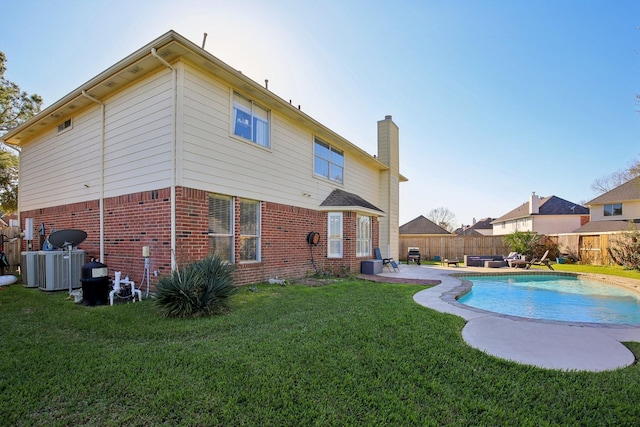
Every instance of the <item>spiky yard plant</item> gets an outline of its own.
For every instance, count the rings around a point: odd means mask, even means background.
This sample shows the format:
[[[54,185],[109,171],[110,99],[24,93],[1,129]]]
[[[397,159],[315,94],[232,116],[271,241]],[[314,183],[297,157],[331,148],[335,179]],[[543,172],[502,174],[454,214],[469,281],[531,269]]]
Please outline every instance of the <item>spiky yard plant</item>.
[[[233,283],[232,273],[235,268],[215,255],[205,259],[187,264],[183,267],[175,270],[168,276],[164,276],[159,279],[156,289],[156,303],[160,308],[162,313],[168,317],[185,317],[206,316],[222,312],[230,297],[237,293],[237,289]]]

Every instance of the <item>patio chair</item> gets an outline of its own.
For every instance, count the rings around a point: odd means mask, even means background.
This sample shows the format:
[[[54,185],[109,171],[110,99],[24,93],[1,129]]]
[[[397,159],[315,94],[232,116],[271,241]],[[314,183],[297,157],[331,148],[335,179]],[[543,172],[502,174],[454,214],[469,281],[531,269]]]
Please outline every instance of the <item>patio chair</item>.
[[[547,267],[551,270],[554,270],[547,259],[546,259],[548,255],[549,251],[548,249],[540,259],[534,258],[531,261],[527,262],[525,269],[529,269],[532,265],[543,265]]]
[[[383,264],[383,268],[386,267],[391,271],[395,272],[399,271],[398,265],[397,264],[393,258],[383,258],[382,256],[379,248],[375,248],[374,251],[377,260],[382,260]]]

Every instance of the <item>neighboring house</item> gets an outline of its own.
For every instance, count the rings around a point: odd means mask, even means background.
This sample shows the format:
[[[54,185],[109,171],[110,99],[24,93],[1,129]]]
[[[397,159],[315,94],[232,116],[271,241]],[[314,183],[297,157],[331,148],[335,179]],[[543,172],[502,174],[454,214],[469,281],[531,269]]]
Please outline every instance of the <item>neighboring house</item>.
[[[235,273],[236,284],[251,283],[274,277],[300,277],[316,270],[360,272],[360,261],[373,258],[373,247],[380,246],[384,256],[398,257],[399,183],[407,180],[399,172],[399,132],[390,115],[378,122],[378,155],[367,153],[278,96],[171,30],[90,80],[2,138],[20,149],[19,212],[22,225],[28,217],[48,230],[75,228],[88,232],[88,238],[80,247],[109,266],[135,279],[143,276],[142,247],[150,247],[151,269],[165,275],[180,264],[216,253],[238,267]],[[320,234],[317,246],[307,243],[310,231]]]
[[[475,222],[470,226],[464,226],[454,232],[459,236],[472,236],[476,237],[483,236],[491,236],[493,233],[493,227],[492,223],[494,220],[494,218],[484,218]]]
[[[571,232],[588,221],[589,209],[578,204],[570,202],[556,196],[540,197],[534,191],[527,202],[492,222],[494,236],[511,234],[516,231],[529,231],[546,235]]]
[[[430,259],[433,255],[430,250],[430,246],[428,242],[434,238],[439,242],[442,238],[449,239],[455,236],[432,221],[422,215],[406,223],[399,228],[400,238],[400,244],[399,248],[400,254],[400,259],[406,259],[409,247],[418,247],[421,253],[422,259]]]
[[[416,237],[439,236],[445,235],[448,236],[453,236],[450,232],[436,224],[422,215],[399,227],[399,233],[401,237],[409,237],[407,236]]]
[[[640,223],[640,177],[636,177],[617,187],[593,199],[586,204],[590,210],[590,221],[574,231],[576,233],[614,233],[630,229],[630,222],[636,223]]]

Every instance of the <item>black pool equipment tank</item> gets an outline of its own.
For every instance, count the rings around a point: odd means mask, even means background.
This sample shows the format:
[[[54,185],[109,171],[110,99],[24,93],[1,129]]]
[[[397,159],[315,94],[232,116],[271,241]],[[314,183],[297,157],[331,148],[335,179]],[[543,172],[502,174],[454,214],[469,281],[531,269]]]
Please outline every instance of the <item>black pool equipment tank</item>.
[[[110,284],[110,279],[108,273],[108,266],[93,259],[92,261],[83,265],[81,272],[81,279],[83,295],[83,305],[87,306],[104,305],[108,304],[108,299]]]

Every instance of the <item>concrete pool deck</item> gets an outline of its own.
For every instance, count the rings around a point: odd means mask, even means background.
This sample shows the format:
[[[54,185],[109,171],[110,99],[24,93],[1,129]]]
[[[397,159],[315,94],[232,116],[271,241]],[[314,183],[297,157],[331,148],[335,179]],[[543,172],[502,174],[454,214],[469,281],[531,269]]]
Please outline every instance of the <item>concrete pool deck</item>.
[[[452,274],[479,273],[502,273],[510,270],[502,269],[494,271],[488,268],[424,266],[402,264],[398,272],[385,272],[379,275],[383,277],[430,280],[440,280],[442,283],[414,294],[414,301],[423,306],[461,317],[467,321],[462,331],[462,337],[470,346],[496,357],[543,368],[570,371],[607,371],[625,367],[635,363],[635,355],[621,342],[634,341],[640,342],[640,327],[621,325],[604,325],[536,320],[498,314],[475,309],[455,302],[455,296],[461,292],[462,278],[453,277]],[[539,274],[543,270],[530,270]]]

